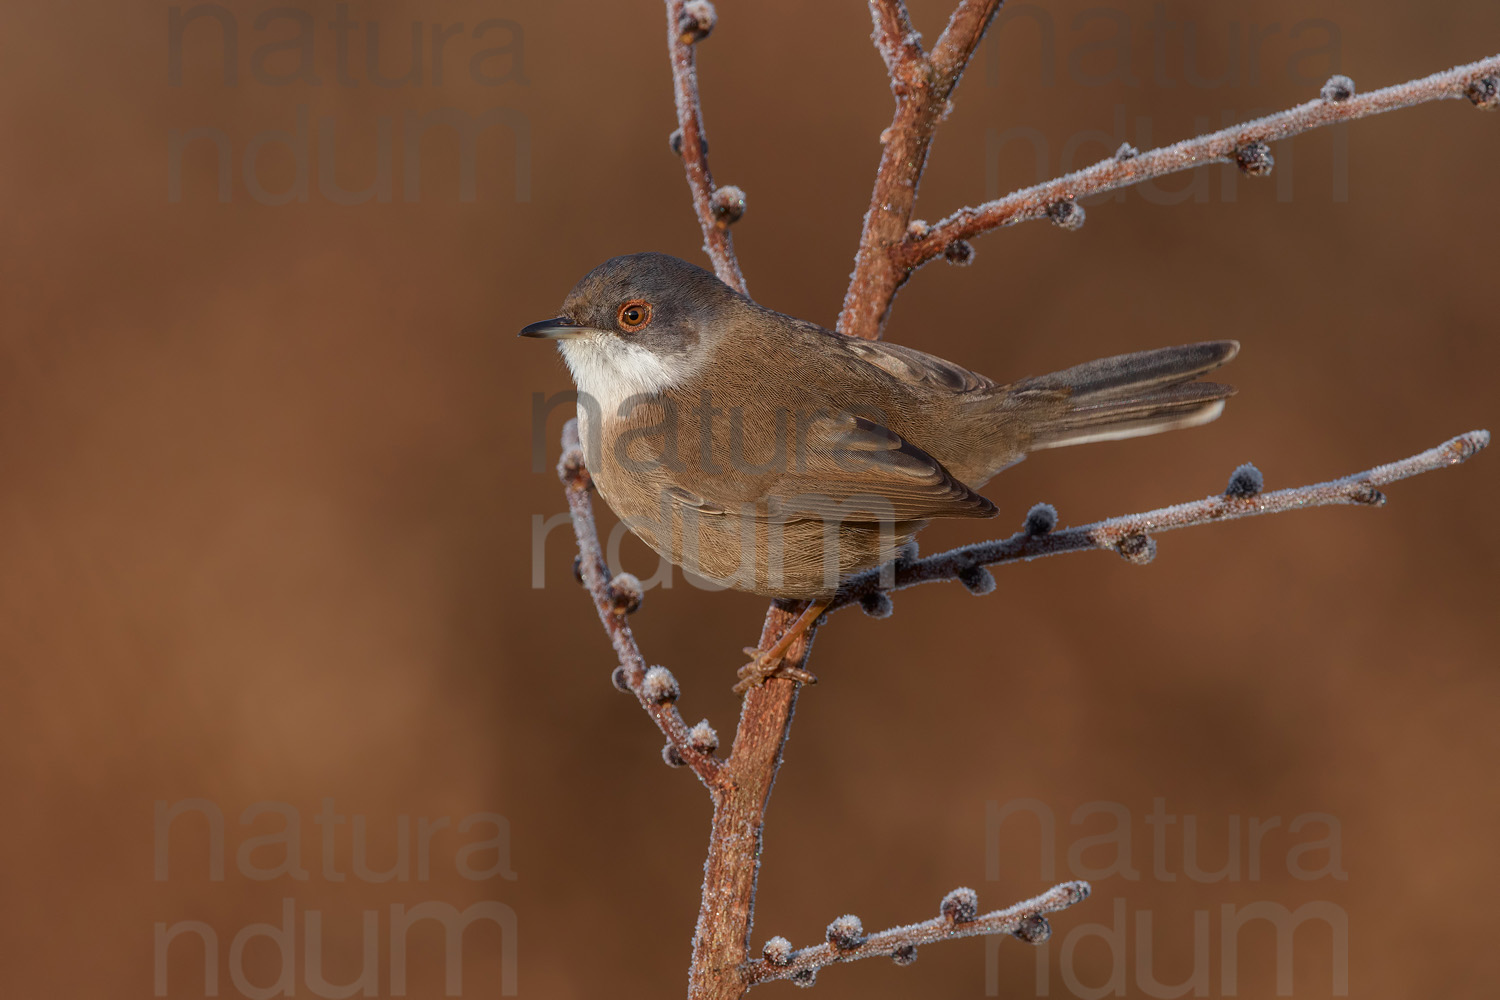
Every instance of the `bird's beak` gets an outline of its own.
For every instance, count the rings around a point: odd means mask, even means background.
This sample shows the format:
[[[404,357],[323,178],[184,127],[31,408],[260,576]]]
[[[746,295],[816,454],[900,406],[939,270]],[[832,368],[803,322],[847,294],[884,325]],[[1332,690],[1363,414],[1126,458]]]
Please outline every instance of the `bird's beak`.
[[[578,324],[566,317],[559,317],[528,325],[520,331],[519,336],[524,337],[553,340],[576,339],[593,332],[590,328]]]

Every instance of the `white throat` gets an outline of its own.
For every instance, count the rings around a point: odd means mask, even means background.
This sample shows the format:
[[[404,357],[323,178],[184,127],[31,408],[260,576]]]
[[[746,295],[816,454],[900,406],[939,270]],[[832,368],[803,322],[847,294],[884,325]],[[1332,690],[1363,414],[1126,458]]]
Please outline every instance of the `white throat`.
[[[665,358],[641,345],[606,334],[592,334],[585,337],[561,341],[559,345],[580,395],[578,413],[581,434],[586,450],[594,437],[593,410],[605,420],[621,415],[622,406],[629,412],[630,407],[643,401],[643,397],[653,397],[682,382],[691,374],[694,367],[686,358]]]

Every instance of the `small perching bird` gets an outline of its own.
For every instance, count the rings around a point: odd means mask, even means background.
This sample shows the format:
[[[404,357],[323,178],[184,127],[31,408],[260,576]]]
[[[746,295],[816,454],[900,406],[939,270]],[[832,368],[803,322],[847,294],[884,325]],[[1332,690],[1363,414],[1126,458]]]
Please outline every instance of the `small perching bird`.
[[[791,644],[821,613],[847,576],[887,563],[931,518],[991,518],[997,508],[977,492],[996,473],[1038,449],[1143,435],[1206,423],[1219,415],[1233,387],[1195,380],[1236,356],[1236,341],[1214,341],[1116,356],[1001,385],[944,359],[902,346],[847,337],[760,306],[701,268],[662,253],[641,253],[613,258],[586,275],[566,298],[560,317],[527,326],[521,336],[557,340],[579,391],[579,429],[588,467],[599,492],[630,530],[673,563],[716,584],[770,596],[811,602],[791,632],[745,669],[754,682],[772,673]]]

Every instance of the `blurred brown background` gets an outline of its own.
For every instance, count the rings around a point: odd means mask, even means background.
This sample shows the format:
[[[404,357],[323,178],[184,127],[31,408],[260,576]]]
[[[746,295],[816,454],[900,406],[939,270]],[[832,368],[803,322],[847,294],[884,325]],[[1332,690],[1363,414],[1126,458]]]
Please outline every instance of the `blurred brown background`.
[[[701,260],[681,170],[666,146],[673,119],[659,3],[353,3],[346,86],[338,78],[334,3],[309,3],[317,81],[269,82],[297,69],[296,52],[254,53],[297,32],[286,15],[257,29],[267,3],[221,8],[239,34],[238,80],[226,86],[219,27],[206,15],[183,34],[181,85],[171,84],[170,7],[157,3],[6,4],[0,163],[3,359],[0,363],[0,770],[10,809],[0,833],[5,997],[151,996],[155,924],[203,920],[219,938],[219,995],[240,996],[226,964],[234,935],[295,905],[298,995],[306,995],[305,914],[323,914],[323,974],[344,983],[359,973],[361,912],[377,914],[381,996],[389,994],[389,907],[498,901],[515,911],[518,996],[681,995],[708,812],[692,777],[663,767],[654,730],[607,682],[612,654],[570,575],[567,528],[545,541],[546,587],[532,589],[532,518],[565,509],[551,467],[560,415],[547,425],[544,471],[532,470],[532,395],[569,386],[556,353],[513,333],[553,312],[578,276],[609,255],[650,248]],[[1069,822],[1079,805],[1113,801],[1127,817],[1139,879],[1103,878],[1092,900],[1055,920],[1048,995],[1111,980],[1113,955],[1101,938],[1064,939],[1126,907],[1117,950],[1128,995],[1152,996],[1137,950],[1145,914],[1151,975],[1172,984],[1189,976],[1200,912],[1210,995],[1224,995],[1223,905],[1328,903],[1347,920],[1351,996],[1481,996],[1500,972],[1493,943],[1496,588],[1498,455],[1391,488],[1387,508],[1323,510],[1165,536],[1149,569],[1097,554],[1004,568],[982,602],[949,585],[897,595],[894,619],[839,615],[821,635],[770,816],[755,936],[814,943],[831,917],[852,910],[871,928],[923,918],[959,883],[996,907],[1044,887],[1035,824],[1019,818],[987,838],[986,804],[1039,798],[1055,816],[1059,879],[1072,846],[1115,825],[1106,814]],[[926,550],[1010,529],[1041,498],[1073,523],[1213,493],[1240,461],[1255,460],[1272,488],[1341,475],[1497,422],[1494,280],[1500,118],[1449,101],[1278,145],[1278,177],[1253,183],[1217,167],[1094,207],[1079,234],[1035,223],[981,239],[973,267],[929,266],[900,297],[889,336],[1003,378],[1038,373],[1106,354],[1214,336],[1243,341],[1226,417],[1202,431],[1038,455],[990,485],[1001,522],[933,527]],[[1016,186],[1089,162],[1125,138],[1144,146],[1308,99],[1335,67],[1369,90],[1500,51],[1500,8],[1488,1],[1383,3],[1025,5],[983,47],[937,143],[917,214],[929,218]],[[714,171],[750,195],[736,238],[752,294],[775,309],[833,323],[891,103],[863,3],[725,2],[700,59]],[[684,714],[733,730],[732,671],[760,626],[763,600],[694,590],[677,579],[635,618],[645,651],[684,681]],[[328,880],[316,816],[329,797],[340,815],[331,864],[350,873],[356,814],[377,869],[397,857],[397,824],[496,812],[509,820],[512,879],[463,879],[454,856],[481,833],[437,835],[427,881]],[[911,970],[871,962],[824,973],[824,997],[984,996],[984,945],[929,947]],[[477,197],[461,201],[459,144],[440,128],[423,140],[418,198],[404,198],[403,116],[447,108],[512,112],[476,146]],[[242,157],[257,135],[296,128],[301,105],[311,124],[308,199],[272,207],[248,185]],[[236,852],[283,821],[239,817],[262,800],[299,815],[304,880],[249,878]],[[174,824],[165,881],[153,873],[154,803],[208,798],[226,817],[226,879],[209,880],[202,819]],[[376,177],[380,120],[391,122],[393,198],[335,205],[320,178],[319,120],[332,119],[340,186],[358,192]],[[1325,925],[1310,921],[1295,934],[1295,996],[1332,996],[1338,949]],[[1336,818],[1342,878],[1299,879],[1287,853],[1328,830],[1287,826],[1309,812]],[[506,964],[493,925],[469,930],[464,995],[497,996]],[[1273,994],[1275,937],[1264,923],[1239,937],[1238,994]],[[175,202],[168,187],[171,133],[217,128],[232,147],[231,199],[219,203],[214,138],[187,146]],[[991,972],[1003,996],[1040,994],[1032,950],[1008,940]],[[363,46],[376,23],[387,77],[409,68],[413,20],[424,21],[422,82],[372,84]],[[439,936],[414,931],[409,995],[443,995]],[[189,935],[171,944],[168,996],[202,996],[200,945]],[[1186,818],[1192,817],[1201,868],[1241,858],[1239,877],[1208,884],[1183,875]],[[296,183],[292,151],[271,142],[256,160],[263,195]],[[241,958],[253,984],[276,978],[277,954],[260,939]],[[1157,798],[1173,816],[1157,877],[1149,815]],[[1281,820],[1259,848],[1259,880],[1248,876],[1250,817]],[[454,24],[441,84],[432,80],[432,23]],[[950,0],[914,3],[917,26],[934,39]],[[286,848],[249,844],[253,865],[274,869]],[[632,542],[623,559],[644,577],[656,564]],[[1115,849],[1095,845],[1079,857],[1104,868]]]

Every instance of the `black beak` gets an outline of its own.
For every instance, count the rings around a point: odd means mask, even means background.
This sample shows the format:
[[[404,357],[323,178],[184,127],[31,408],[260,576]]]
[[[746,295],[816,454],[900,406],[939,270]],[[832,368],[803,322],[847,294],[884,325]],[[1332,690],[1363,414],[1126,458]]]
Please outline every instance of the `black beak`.
[[[590,332],[590,328],[578,324],[566,317],[559,317],[528,325],[520,331],[519,336],[523,337],[554,340],[579,338]]]

